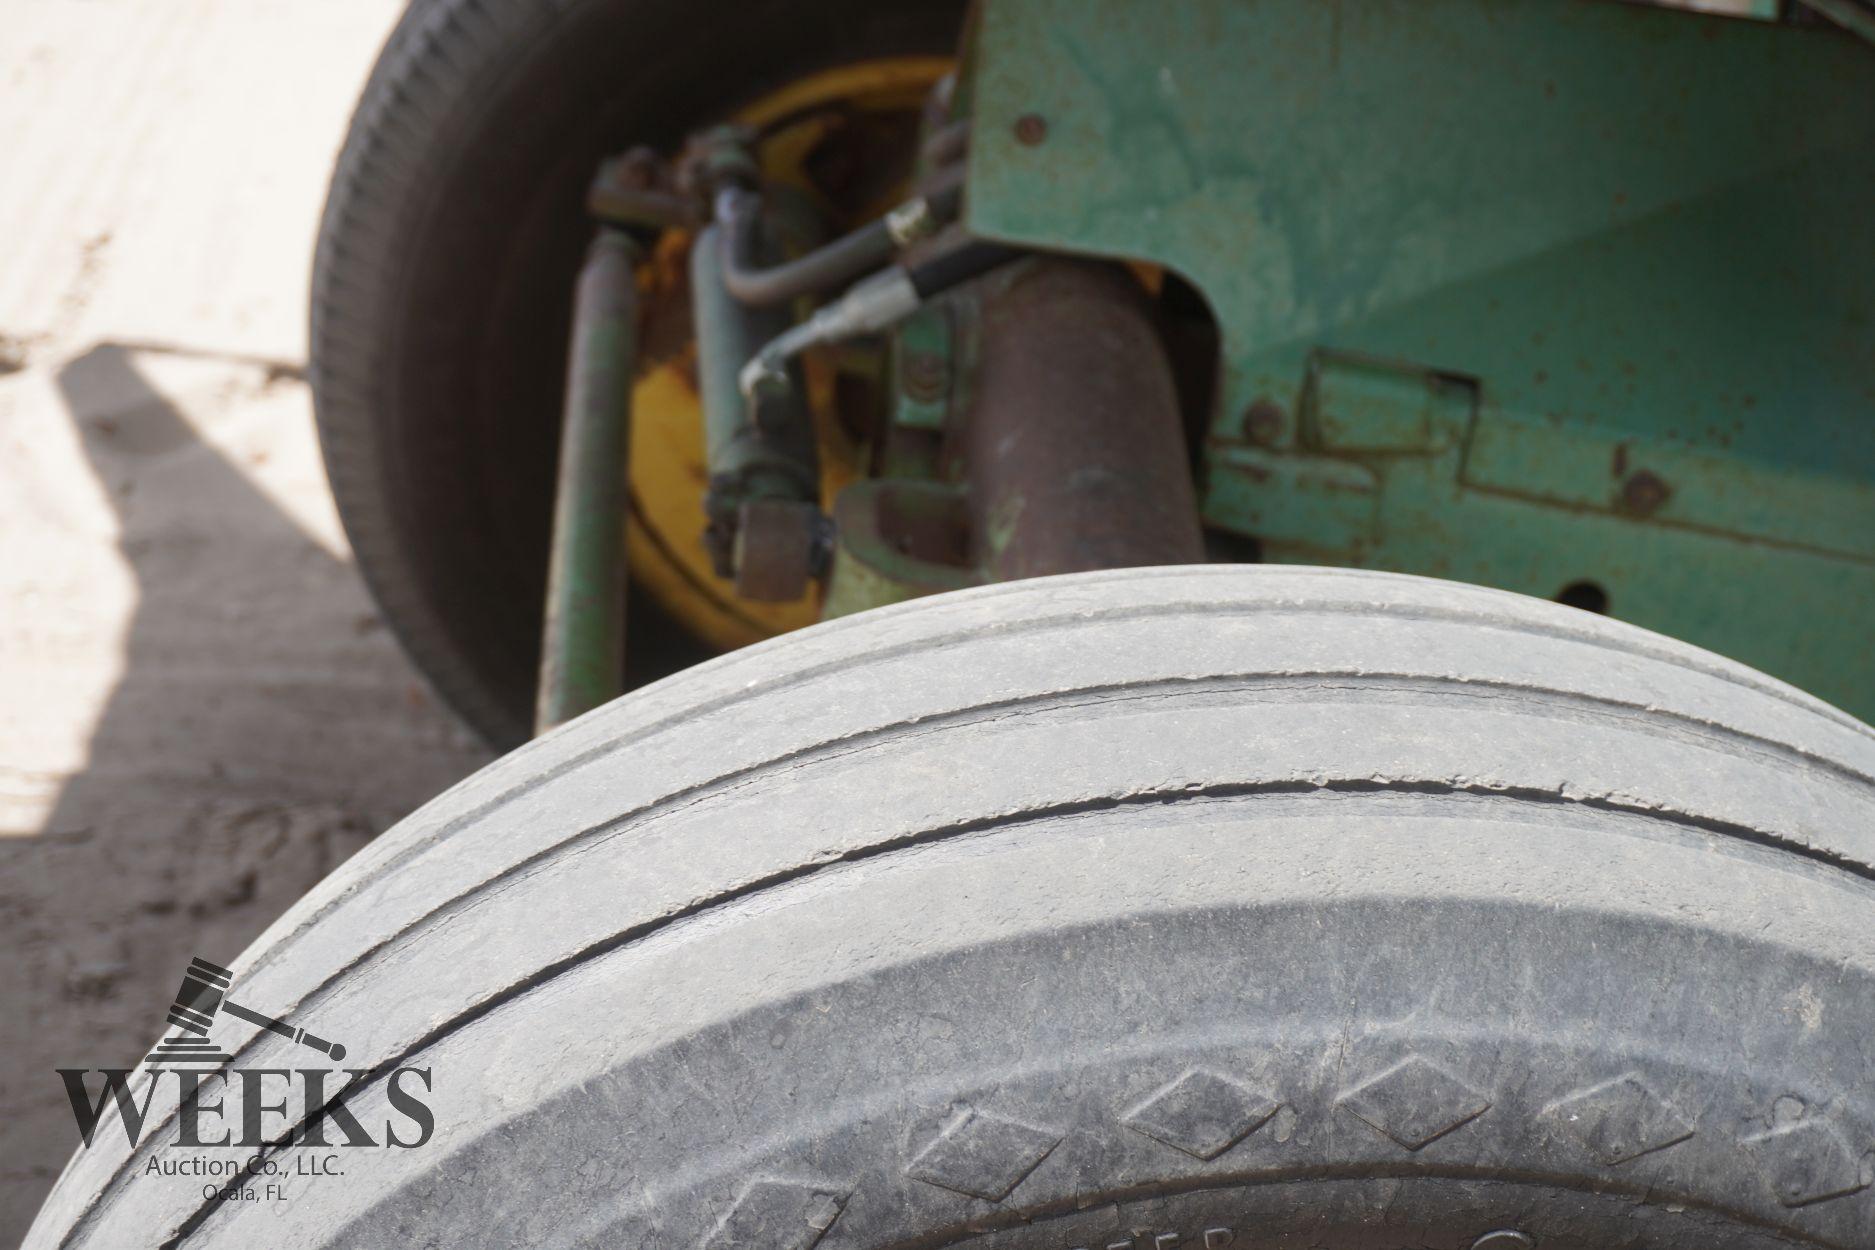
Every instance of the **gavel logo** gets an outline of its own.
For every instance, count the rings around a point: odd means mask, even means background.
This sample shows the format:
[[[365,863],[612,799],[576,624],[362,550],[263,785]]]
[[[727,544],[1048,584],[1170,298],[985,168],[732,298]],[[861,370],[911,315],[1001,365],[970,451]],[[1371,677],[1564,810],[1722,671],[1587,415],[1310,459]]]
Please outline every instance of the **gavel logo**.
[[[182,1033],[159,1042],[156,1052],[147,1057],[151,1066],[193,1065],[207,1063],[219,1066],[232,1061],[205,1037],[218,1011],[260,1026],[284,1038],[326,1053],[333,1061],[341,1061],[346,1053],[344,1045],[328,1041],[263,1013],[248,1008],[225,997],[233,979],[231,971],[197,957],[192,959],[167,1018]]]

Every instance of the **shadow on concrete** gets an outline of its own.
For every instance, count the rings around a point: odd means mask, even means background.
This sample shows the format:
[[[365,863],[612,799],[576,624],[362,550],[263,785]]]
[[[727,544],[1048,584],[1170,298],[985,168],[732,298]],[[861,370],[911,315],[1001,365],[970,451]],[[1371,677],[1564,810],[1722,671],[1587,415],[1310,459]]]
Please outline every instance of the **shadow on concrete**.
[[[142,375],[138,360],[163,347],[106,342],[58,368],[56,384],[120,524],[119,548],[135,579],[138,600],[124,636],[121,676],[98,717],[85,768],[65,782],[41,836],[0,841],[0,924],[11,949],[0,976],[7,1006],[0,1031],[0,1244],[22,1236],[40,1199],[78,1140],[55,1068],[135,1064],[157,1037],[180,974],[194,953],[227,965],[276,915],[382,828],[484,761],[482,750],[431,700],[378,622],[350,563],[324,548]],[[203,419],[305,421],[298,367],[279,362],[204,357]]]

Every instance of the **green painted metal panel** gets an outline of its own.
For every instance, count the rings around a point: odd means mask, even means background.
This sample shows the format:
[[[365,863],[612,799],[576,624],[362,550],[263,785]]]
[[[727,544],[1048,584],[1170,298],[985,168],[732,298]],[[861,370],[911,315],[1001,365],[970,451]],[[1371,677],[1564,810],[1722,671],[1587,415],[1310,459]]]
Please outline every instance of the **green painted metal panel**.
[[[1594,0],[1188,0],[1158,6],[1115,0],[987,0],[974,57],[969,226],[988,238],[1158,262],[1200,289],[1219,322],[1223,368],[1204,458],[1206,521],[1260,538],[1269,559],[1341,563],[1460,578],[1546,596],[1584,579],[1607,589],[1612,613],[1748,661],[1872,719],[1875,712],[1875,147],[1875,51],[1846,34]]]

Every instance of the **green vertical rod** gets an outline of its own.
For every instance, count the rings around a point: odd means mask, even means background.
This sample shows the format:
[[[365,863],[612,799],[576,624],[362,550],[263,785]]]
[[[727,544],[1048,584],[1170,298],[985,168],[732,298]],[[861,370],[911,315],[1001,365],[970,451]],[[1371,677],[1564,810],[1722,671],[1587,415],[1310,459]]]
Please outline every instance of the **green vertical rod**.
[[[636,246],[625,232],[603,227],[594,240],[578,277],[562,427],[535,719],[535,734],[543,733],[614,698],[623,691],[627,580],[624,539],[628,502],[628,448],[637,307]]]
[[[706,437],[706,458],[711,478],[732,480],[744,496],[773,495],[796,497],[811,494],[818,479],[811,423],[795,395],[777,397],[769,419],[759,428],[741,393],[739,373],[762,346],[788,328],[792,321],[786,308],[746,306],[732,296],[725,285],[721,226],[709,225],[697,236],[690,254],[690,285],[697,350],[697,376]]]

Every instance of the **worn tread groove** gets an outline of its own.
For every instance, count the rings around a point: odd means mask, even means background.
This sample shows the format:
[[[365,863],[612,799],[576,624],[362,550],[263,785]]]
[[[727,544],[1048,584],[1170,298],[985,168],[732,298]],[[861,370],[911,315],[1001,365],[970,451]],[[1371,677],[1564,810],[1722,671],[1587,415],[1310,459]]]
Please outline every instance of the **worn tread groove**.
[[[1202,613],[1217,615],[1343,612],[1350,615],[1369,614],[1409,620],[1433,620],[1523,632],[1545,633],[1516,620],[1458,612],[1435,613],[1415,604],[1412,612],[1387,612],[1388,605],[1365,603],[1304,606],[1293,604],[1225,604],[1175,602],[1143,608],[1123,608],[1097,614],[1082,612],[1010,623],[1006,626],[961,630],[795,670],[769,684],[755,685],[691,704],[563,758],[474,807],[450,817],[370,868],[382,873],[414,859],[445,840],[459,828],[477,822],[503,806],[575,770],[629,750],[692,719],[739,704],[752,697],[777,695],[795,686],[902,657],[987,636],[1005,637],[1058,628]],[[1813,712],[1826,707],[1786,689],[1741,680],[1726,666],[1701,667],[1685,663],[1686,656],[1655,654],[1659,649],[1618,646],[1596,634],[1557,629],[1548,636],[1651,659],[1662,659],[1767,694]],[[345,892],[331,898],[256,958],[255,967],[267,962],[301,932],[324,916],[360,883],[353,883]],[[540,750],[531,744],[490,767],[501,772],[520,771]],[[705,670],[743,659],[761,648],[752,648],[706,666]],[[1853,727],[1875,740],[1875,731],[1854,721]],[[485,773],[470,781],[486,781]]]
[[[1367,688],[1485,698],[1511,694],[1538,696],[1544,701],[1592,709],[1614,720],[1631,720],[1651,710],[1640,705],[1515,683],[1350,670],[1321,670],[1158,679],[1059,690],[986,703],[924,718],[900,721],[812,744],[682,788],[592,826],[578,829],[416,916],[395,934],[362,950],[307,989],[287,1010],[296,1013],[318,1006],[324,990],[414,934],[466,912],[483,896],[527,875],[531,868],[609,837],[626,835],[636,826],[738,788],[771,772],[837,758],[894,739],[974,726],[1021,713],[1066,710],[1187,694],[1215,696],[1268,691],[1274,688],[1324,689],[1323,683],[1347,682],[1349,689]],[[1727,726],[1654,710],[1651,715],[1685,724],[1702,737],[1743,742],[1836,773],[1853,782],[1875,787],[1875,779],[1836,761]],[[1767,830],[1709,822],[1704,831],[1783,849],[1875,881],[1875,872],[1861,872],[1853,860]],[[1697,828],[1697,818],[1662,810],[1607,803],[1605,810],[1635,812]],[[1431,783],[1400,781],[1385,783],[1397,792],[1448,793]],[[1321,787],[1365,794],[1364,782],[1350,780]],[[237,1063],[265,1037],[258,1034],[233,1050]],[[1593,809],[1601,801],[1584,796],[1574,800]],[[1528,799],[1549,792],[1531,791],[1510,796]],[[1502,794],[1506,791],[1479,789],[1465,792]],[[122,1170],[134,1170],[134,1158]]]
[[[1058,804],[961,822],[887,840],[834,857],[784,870],[619,932],[550,963],[496,991],[409,1044],[396,1055],[377,1064],[345,1087],[346,1096],[362,1091],[445,1038],[582,965],[639,942],[669,927],[741,902],[772,889],[836,869],[959,838],[1015,829],[1026,824],[1124,808],[1316,793],[1356,795],[1399,794],[1470,795],[1639,816],[1703,833],[1738,839],[1810,859],[1865,882],[1875,882],[1875,869],[1783,842],[1753,830],[1637,805],[1574,797],[1515,787],[1483,787],[1373,781],[1325,783],[1289,782],[1263,784],[1233,783],[1194,790],[1146,791],[1124,797]],[[164,1245],[181,1245],[234,1192],[246,1184],[245,1178],[199,1208]],[[305,1125],[303,1120],[264,1155],[271,1156]],[[82,1228],[78,1225],[61,1245],[66,1245]]]
[[[585,853],[628,864],[636,830],[722,798],[742,807],[771,782],[807,801],[824,763],[851,777],[881,750],[920,777],[952,758],[992,763],[1006,751],[971,747],[970,729],[998,722],[1025,754],[1100,742],[1103,754],[1148,734],[1175,763],[1178,739],[1151,727],[1180,725],[1218,745],[1200,768],[1146,766],[1116,777],[1092,760],[1062,786],[1039,774],[980,803],[942,801],[942,781],[888,825],[783,824],[759,857],[720,857],[627,905],[587,914],[576,933],[502,947],[459,992],[427,996],[376,1031],[360,1058],[396,1051],[347,1090],[355,1098],[396,1067],[592,961],[707,915],[753,924],[772,910],[752,900],[805,881],[826,906],[843,896],[823,874],[950,841],[987,838],[957,856],[1022,854],[1027,824],[1114,811],[1323,795],[1349,801],[1327,824],[1371,824],[1366,813],[1489,803],[1485,824],[1568,825],[1694,854],[1719,850],[1779,889],[1835,891],[1823,914],[1867,905],[1875,858],[1834,829],[1875,787],[1862,735],[1843,734],[1801,696],[1669,643],[1573,623],[1544,606],[1452,587],[1452,604],[1417,602],[1427,584],[1345,573],[1173,570],[1087,577],[945,598],[772,643],[620,702],[463,784],[354,866],[325,899],[235,966],[250,970],[298,956],[270,977],[286,1013],[327,1005],[337,978],[350,975],[360,1004],[395,991],[410,962],[386,955],[437,948],[437,938],[514,910],[517,884],[539,891],[541,870],[586,875]],[[124,1218],[125,1191],[162,1130],[128,1153],[97,1160],[61,1216],[64,1246],[88,1239]],[[864,676],[754,716],[761,729],[732,760],[686,759],[728,718],[702,719],[704,708],[757,707],[831,669]],[[1279,708],[1297,726],[1318,722],[1359,749],[1316,752],[1271,731],[1240,770],[1229,730]],[[297,939],[371,881],[403,900],[361,933],[297,946]],[[1088,664],[1089,653],[1141,656],[1220,619],[1253,619],[1214,647],[1166,664]],[[476,857],[437,880],[446,860],[422,860],[446,838],[539,789],[548,791],[459,849]],[[1763,797],[1734,803],[1705,781],[1685,790],[1645,785],[1648,766],[1667,763],[1758,788]],[[963,675],[932,694],[847,705],[853,690],[902,688],[927,665]],[[219,1205],[179,1194],[155,1204],[164,1226],[196,1238]],[[657,770],[628,800],[602,783],[632,767],[632,748],[663,734]],[[1423,715],[1429,732],[1458,731],[1455,742],[1518,741],[1513,753],[1420,751],[1410,744]],[[1787,827],[1765,800],[1807,777],[1816,796]],[[1378,649],[1364,665],[1362,643],[1396,620],[1439,625]],[[535,816],[547,822],[519,849],[505,849],[494,833]],[[1549,629],[1570,644],[1512,661],[1518,647]],[[561,801],[548,789],[587,763],[604,766]],[[968,667],[974,646],[1016,636],[982,670]],[[1588,733],[1598,765],[1578,772],[1566,753]],[[1262,664],[1229,672],[1264,639],[1281,642]],[[1593,676],[1612,654],[1640,654],[1611,677]],[[1383,704],[1387,736],[1359,745]],[[1680,672],[1710,663],[1725,686]],[[1291,804],[1244,810],[1258,824]],[[680,856],[693,838],[653,842]],[[880,669],[886,655],[912,657],[904,668]],[[920,873],[951,858],[920,856]],[[1198,817],[1167,814],[1167,830]],[[884,859],[890,877],[911,863]]]

